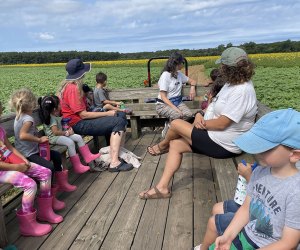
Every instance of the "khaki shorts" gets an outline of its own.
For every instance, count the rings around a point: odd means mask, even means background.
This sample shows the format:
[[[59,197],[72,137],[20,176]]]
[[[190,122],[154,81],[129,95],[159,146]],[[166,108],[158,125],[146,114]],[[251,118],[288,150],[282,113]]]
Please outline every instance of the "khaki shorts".
[[[193,113],[192,112],[184,103],[181,103],[176,107],[181,110],[183,114],[183,116],[173,109],[170,106],[163,103],[157,103],[156,108],[157,114],[163,117],[169,118],[170,121],[177,119],[189,120],[189,119],[193,117]]]

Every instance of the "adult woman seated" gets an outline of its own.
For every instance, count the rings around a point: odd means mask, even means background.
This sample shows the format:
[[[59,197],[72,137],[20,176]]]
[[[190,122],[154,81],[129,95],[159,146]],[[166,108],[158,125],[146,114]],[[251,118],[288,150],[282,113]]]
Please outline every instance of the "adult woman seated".
[[[126,129],[127,121],[122,117],[118,117],[116,111],[98,112],[88,112],[86,104],[85,96],[82,89],[84,74],[90,71],[91,67],[91,63],[83,63],[81,59],[72,59],[67,63],[66,68],[67,74],[66,78],[62,83],[59,93],[61,102],[61,110],[64,118],[71,118],[69,125],[70,124],[76,134],[96,136],[110,135],[110,147],[111,161],[109,169],[110,172],[127,171],[133,169],[133,165],[119,160],[118,156],[119,156],[120,145],[124,142],[124,133]]]
[[[169,150],[164,171],[160,180],[156,186],[139,194],[140,199],[168,198],[172,196],[168,186],[171,179],[180,166],[182,158],[182,154],[186,152],[194,152],[216,158],[228,158],[241,153],[240,149],[233,143],[234,139],[251,128],[254,123],[257,110],[257,102],[255,92],[251,78],[254,74],[254,66],[249,59],[245,51],[239,48],[234,47],[230,47],[223,52],[220,59],[215,63],[221,63],[220,67],[221,73],[226,80],[226,84],[224,86],[213,100],[215,102],[213,119],[205,121],[201,112],[196,113],[194,124],[178,119],[173,121],[164,140],[148,149],[152,149],[151,154],[156,155],[164,153]]]

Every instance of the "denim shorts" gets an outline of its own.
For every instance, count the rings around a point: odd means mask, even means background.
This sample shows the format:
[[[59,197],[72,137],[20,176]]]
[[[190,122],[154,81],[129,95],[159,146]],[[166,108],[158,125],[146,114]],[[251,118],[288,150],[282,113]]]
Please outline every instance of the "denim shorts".
[[[237,210],[239,209],[240,205],[235,202],[233,201],[235,200],[227,200],[223,202],[223,206],[224,214],[219,214],[215,215],[215,223],[218,234],[218,235],[222,235],[230,223],[234,216]]]
[[[240,205],[235,202],[233,201],[235,200],[227,200],[223,202],[223,204],[224,214],[219,214],[215,215],[215,223],[218,235],[223,235],[223,234],[231,222],[235,214],[240,207]],[[232,242],[234,246],[232,249],[244,249],[245,244],[250,244],[253,248],[251,249],[256,249],[257,246],[249,239],[244,231],[238,235]]]

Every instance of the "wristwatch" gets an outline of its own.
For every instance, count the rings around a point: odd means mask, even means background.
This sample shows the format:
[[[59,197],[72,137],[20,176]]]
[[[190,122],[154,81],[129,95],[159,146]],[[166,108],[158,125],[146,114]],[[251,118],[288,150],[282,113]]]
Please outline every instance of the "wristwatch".
[[[198,113],[202,115],[203,117],[204,115],[204,114],[203,110],[200,110],[196,111],[197,112],[193,115],[197,116],[195,115]]]

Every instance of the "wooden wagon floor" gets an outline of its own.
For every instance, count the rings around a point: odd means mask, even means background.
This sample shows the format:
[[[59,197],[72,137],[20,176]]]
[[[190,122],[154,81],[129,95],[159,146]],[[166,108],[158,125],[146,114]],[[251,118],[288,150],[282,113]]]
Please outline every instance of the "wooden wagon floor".
[[[153,157],[146,152],[146,147],[160,140],[160,131],[144,133],[138,140],[128,139],[125,147],[142,157],[142,166],[129,172],[115,173],[104,172],[100,173],[86,173],[82,175],[73,175],[72,179],[78,188],[75,192],[61,194],[60,198],[66,202],[67,207],[58,213],[64,216],[64,221],[58,225],[54,225],[51,234],[43,237],[21,237],[18,232],[18,227],[15,216],[7,215],[7,228],[10,243],[15,245],[19,249],[104,249],[110,250],[123,249],[173,249],[190,249],[194,245],[199,243],[203,237],[212,206],[216,201],[217,192],[216,192],[210,158],[190,153],[184,155],[182,166],[173,178],[171,187],[173,195],[171,199],[153,200],[144,201],[138,198],[138,193],[148,188],[158,181],[162,173],[167,155]]]

